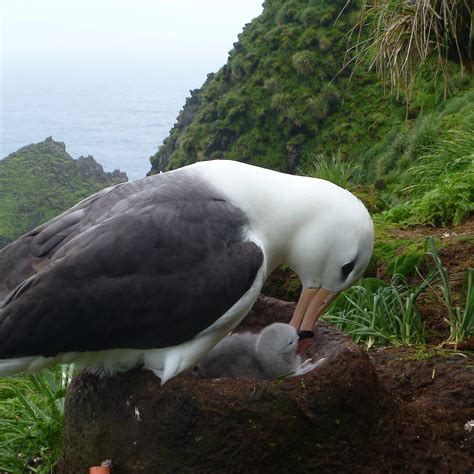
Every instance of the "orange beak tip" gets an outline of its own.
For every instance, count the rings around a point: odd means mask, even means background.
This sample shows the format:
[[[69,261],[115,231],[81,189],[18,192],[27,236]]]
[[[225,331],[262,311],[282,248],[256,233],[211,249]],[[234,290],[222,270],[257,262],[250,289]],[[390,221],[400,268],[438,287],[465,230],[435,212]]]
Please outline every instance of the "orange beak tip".
[[[311,339],[303,339],[298,342],[297,350],[297,354],[300,355],[301,355],[307,351],[311,345]]]

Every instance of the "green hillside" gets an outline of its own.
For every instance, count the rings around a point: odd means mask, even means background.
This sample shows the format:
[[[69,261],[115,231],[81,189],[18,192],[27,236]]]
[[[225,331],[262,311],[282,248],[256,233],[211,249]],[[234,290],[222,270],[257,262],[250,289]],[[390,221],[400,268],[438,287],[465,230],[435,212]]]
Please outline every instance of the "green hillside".
[[[322,153],[336,152],[340,146],[344,154],[361,152],[375,139],[381,137],[391,123],[403,121],[405,113],[404,105],[382,95],[383,90],[373,75],[360,69],[348,83],[351,69],[342,67],[348,39],[346,35],[357,19],[358,10],[350,4],[336,21],[345,1],[284,1],[273,0],[265,2],[263,14],[245,27],[230,53],[227,64],[215,74],[210,74],[202,89],[193,91],[169,136],[152,160],[152,171],[173,168],[199,160],[219,158],[236,159],[280,170],[293,172],[307,161],[312,152]]]
[[[127,175],[117,170],[112,173],[105,173],[102,167],[90,156],[75,160],[66,152],[64,143],[54,141],[49,137],[43,142],[23,147],[0,161],[0,248],[18,236],[64,211],[80,200],[105,187],[127,180]]]
[[[354,169],[348,186],[356,190],[374,211],[387,211],[383,219],[404,224],[421,223],[440,225],[460,222],[473,211],[474,189],[472,161],[474,118],[474,88],[469,31],[469,12],[460,11],[464,16],[458,38],[446,37],[445,53],[436,51],[436,38],[429,37],[431,51],[411,83],[410,91],[401,89],[391,94],[391,85],[380,78],[389,75],[386,71],[376,72],[368,66],[378,52],[368,49],[365,55],[358,56],[353,46],[371,35],[368,29],[348,34],[361,18],[359,2],[317,0],[266,0],[262,15],[246,25],[230,53],[227,63],[216,73],[210,74],[202,87],[192,92],[169,135],[153,157],[151,173],[176,168],[196,161],[212,159],[233,159],[292,173],[307,173],[325,177],[320,166],[313,167],[313,162],[324,162],[330,176],[341,172],[342,165]],[[374,3],[394,12],[402,8],[401,3],[387,1]],[[372,11],[364,24],[380,20],[386,21],[386,12],[377,18]],[[422,61],[416,56],[408,61],[413,70]],[[461,48],[462,60],[453,53],[456,44]]]

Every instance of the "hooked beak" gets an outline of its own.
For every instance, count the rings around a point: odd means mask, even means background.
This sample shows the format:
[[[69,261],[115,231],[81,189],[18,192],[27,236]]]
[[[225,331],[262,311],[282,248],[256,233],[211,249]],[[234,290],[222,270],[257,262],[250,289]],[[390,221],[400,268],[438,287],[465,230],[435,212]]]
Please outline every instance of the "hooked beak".
[[[306,331],[313,331],[317,321],[329,304],[338,294],[337,292],[333,292],[322,288],[307,288],[303,290],[290,323],[296,330],[301,332]],[[303,353],[310,344],[310,342],[307,338],[306,340],[300,341],[298,347],[298,353]]]

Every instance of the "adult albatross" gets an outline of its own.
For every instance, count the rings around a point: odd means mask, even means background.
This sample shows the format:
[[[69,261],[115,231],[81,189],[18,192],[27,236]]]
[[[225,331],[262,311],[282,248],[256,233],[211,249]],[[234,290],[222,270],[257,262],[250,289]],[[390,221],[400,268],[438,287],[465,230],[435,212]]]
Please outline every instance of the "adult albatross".
[[[360,277],[369,261],[373,245],[373,224],[364,205],[349,192],[323,180],[284,174],[232,161],[212,161],[197,163],[180,169],[107,188],[87,198],[59,216],[27,233],[3,249],[0,254],[0,376],[26,371],[33,371],[52,364],[74,362],[81,367],[98,367],[114,372],[141,366],[153,370],[164,382],[195,365],[218,341],[237,326],[253,305],[267,277],[278,264],[287,263],[302,279],[303,291],[290,324],[299,330],[312,330],[319,316],[331,300]]]

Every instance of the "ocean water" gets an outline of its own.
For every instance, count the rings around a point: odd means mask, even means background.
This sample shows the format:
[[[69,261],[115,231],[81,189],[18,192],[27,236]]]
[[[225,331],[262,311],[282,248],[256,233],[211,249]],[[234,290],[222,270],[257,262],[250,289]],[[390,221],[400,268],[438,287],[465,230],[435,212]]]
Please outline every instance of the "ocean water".
[[[126,172],[130,180],[144,177],[150,169],[149,159],[156,151],[171,128],[191,89],[199,87],[206,79],[206,70],[178,70],[171,68],[153,69],[145,67],[108,69],[100,67],[82,70],[65,66],[51,68],[43,64],[36,67],[3,69],[1,76],[0,131],[0,159],[26,145],[39,142],[50,136],[55,140],[65,142],[67,152],[74,157],[91,155],[108,171],[119,169]]]

